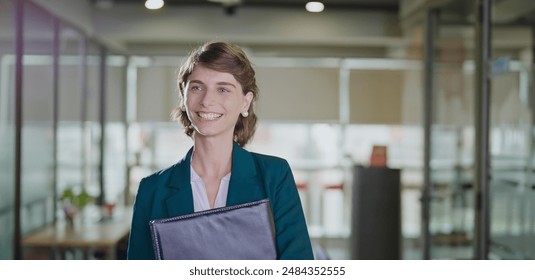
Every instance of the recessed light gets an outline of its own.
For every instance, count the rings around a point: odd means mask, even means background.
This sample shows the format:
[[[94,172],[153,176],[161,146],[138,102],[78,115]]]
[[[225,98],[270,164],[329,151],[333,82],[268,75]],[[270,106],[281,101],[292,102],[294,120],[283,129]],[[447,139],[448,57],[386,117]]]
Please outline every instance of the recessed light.
[[[154,10],[162,8],[164,5],[164,1],[162,0],[147,0],[145,3],[145,7],[148,9]]]
[[[324,9],[324,5],[322,2],[313,1],[306,3],[305,9],[309,12],[313,12],[317,13],[318,12],[322,12]]]

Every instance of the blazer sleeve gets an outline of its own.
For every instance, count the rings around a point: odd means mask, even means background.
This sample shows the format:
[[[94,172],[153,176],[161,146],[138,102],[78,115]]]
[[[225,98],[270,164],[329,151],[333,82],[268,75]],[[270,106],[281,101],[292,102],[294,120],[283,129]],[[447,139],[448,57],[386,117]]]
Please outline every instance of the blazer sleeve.
[[[127,259],[132,260],[144,260],[155,259],[154,252],[152,245],[152,240],[150,232],[150,225],[149,227],[150,215],[147,209],[150,209],[149,201],[151,201],[149,189],[149,184],[146,178],[140,182],[140,184],[134,204],[133,214],[129,240],[127,255]]]
[[[278,173],[278,177],[274,195],[273,210],[273,217],[275,222],[276,232],[276,243],[279,259],[310,260],[314,259],[313,252],[302,207],[292,172],[289,165],[286,160],[283,160]]]

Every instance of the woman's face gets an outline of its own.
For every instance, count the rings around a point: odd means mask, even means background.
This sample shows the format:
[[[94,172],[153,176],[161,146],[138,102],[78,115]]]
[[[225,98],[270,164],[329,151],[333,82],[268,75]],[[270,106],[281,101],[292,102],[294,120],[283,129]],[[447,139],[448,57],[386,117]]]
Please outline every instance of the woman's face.
[[[196,137],[229,137],[233,140],[234,127],[241,112],[247,111],[254,95],[249,91],[245,96],[239,82],[235,79],[233,75],[228,73],[215,71],[197,64],[189,77],[185,86],[184,97],[186,110],[188,117],[194,128]]]

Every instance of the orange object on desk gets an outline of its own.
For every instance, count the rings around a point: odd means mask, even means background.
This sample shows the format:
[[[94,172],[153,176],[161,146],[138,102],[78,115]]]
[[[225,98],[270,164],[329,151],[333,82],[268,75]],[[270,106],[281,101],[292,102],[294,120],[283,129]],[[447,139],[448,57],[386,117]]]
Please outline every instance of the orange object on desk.
[[[372,149],[372,151],[370,159],[370,166],[373,167],[386,167],[387,165],[387,146],[381,145],[374,145]]]

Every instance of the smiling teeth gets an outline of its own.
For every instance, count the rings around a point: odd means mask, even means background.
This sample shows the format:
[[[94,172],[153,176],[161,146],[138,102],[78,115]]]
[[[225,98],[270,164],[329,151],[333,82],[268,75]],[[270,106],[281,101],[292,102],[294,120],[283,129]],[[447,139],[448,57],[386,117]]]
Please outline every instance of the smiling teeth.
[[[222,114],[210,113],[198,113],[199,117],[203,118],[204,119],[213,120],[218,118],[222,116]]]

